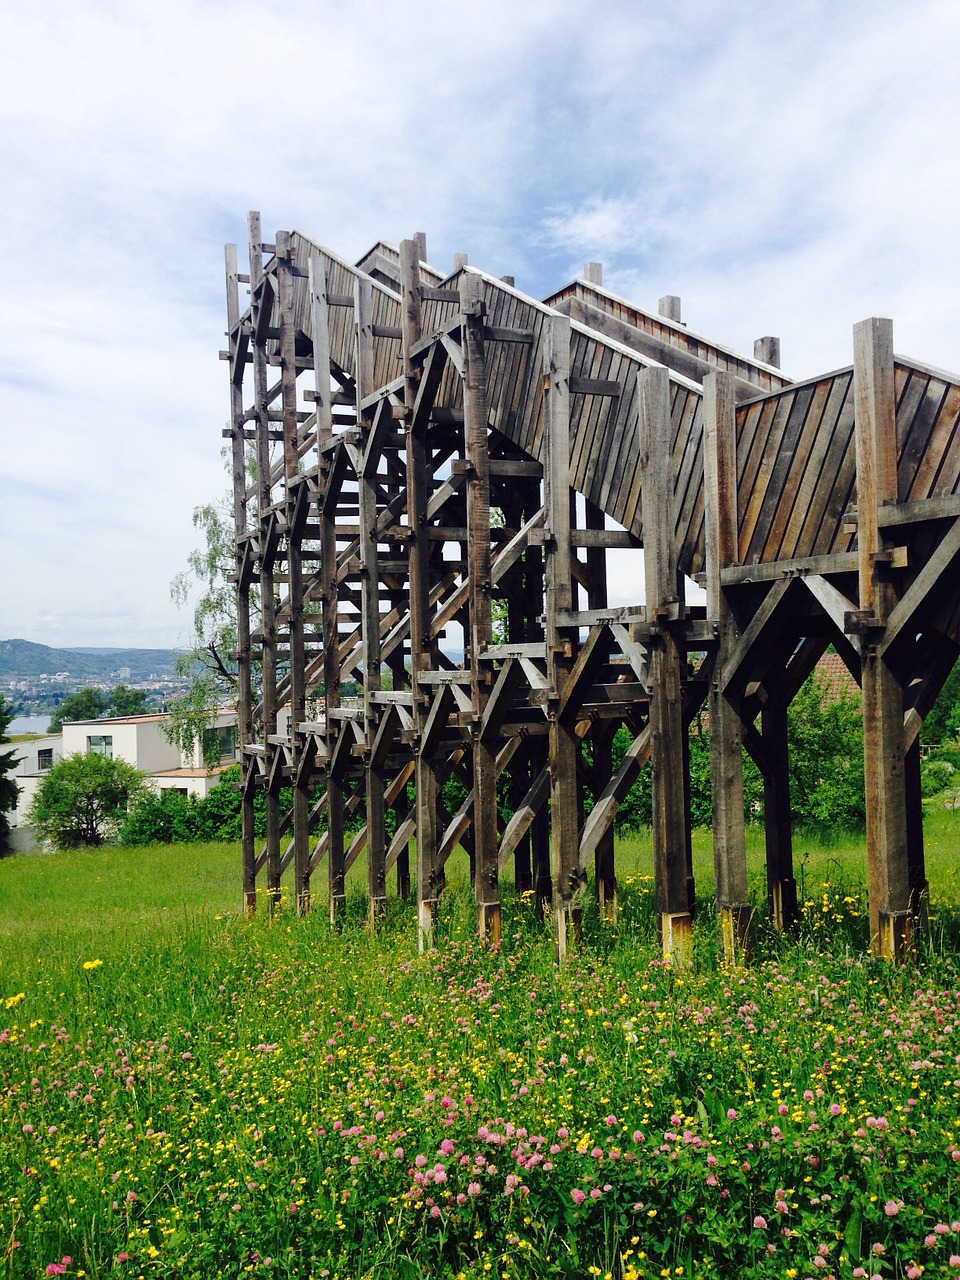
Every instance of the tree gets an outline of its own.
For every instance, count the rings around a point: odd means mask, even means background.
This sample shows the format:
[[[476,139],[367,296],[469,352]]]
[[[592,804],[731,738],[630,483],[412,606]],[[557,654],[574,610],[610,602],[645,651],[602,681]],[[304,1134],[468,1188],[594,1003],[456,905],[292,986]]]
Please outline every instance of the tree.
[[[19,792],[18,786],[9,775],[15,768],[19,757],[15,749],[0,752],[0,857],[8,851],[10,825],[7,812],[16,808]],[[13,707],[4,696],[0,693],[0,745],[10,742],[5,732],[14,716]]]
[[[84,688],[65,696],[55,712],[48,727],[48,734],[60,733],[65,721],[95,720],[104,716],[109,709],[109,701],[106,695],[93,688]]]
[[[177,672],[189,681],[187,689],[168,703],[170,718],[165,729],[169,739],[190,755],[198,743],[204,751],[206,764],[214,764],[217,760],[207,757],[204,731],[213,712],[237,698],[238,676],[234,654],[237,648],[237,605],[235,588],[231,580],[235,563],[234,533],[228,501],[198,507],[193,514],[194,527],[202,531],[204,546],[193,551],[188,558],[188,568],[171,582],[171,597],[180,607],[187,607],[196,586],[200,586],[200,594],[193,607],[193,635],[189,651],[176,660]]]
[[[116,835],[130,807],[148,789],[145,775],[126,761],[104,757],[96,753],[74,753],[55,764],[43,777],[27,813],[27,820],[41,839],[49,840],[60,849],[101,845]]]
[[[823,830],[861,830],[865,824],[863,737],[860,691],[843,687],[831,691],[821,675],[814,671],[790,705],[788,715],[788,740],[790,756],[791,811],[795,825]]]
[[[148,714],[149,710],[147,703],[146,693],[142,690],[129,689],[122,683],[115,687],[109,696],[108,713],[114,717],[129,717]]]
[[[955,738],[960,731],[960,660],[958,660],[944,684],[938,696],[924,721],[921,731],[921,737],[924,744],[936,746]]]

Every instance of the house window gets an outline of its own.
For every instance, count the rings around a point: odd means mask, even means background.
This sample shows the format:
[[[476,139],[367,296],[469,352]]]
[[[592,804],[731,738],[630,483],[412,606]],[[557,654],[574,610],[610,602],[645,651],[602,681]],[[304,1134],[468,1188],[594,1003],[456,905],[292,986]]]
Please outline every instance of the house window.
[[[112,758],[113,754],[113,740],[111,735],[94,735],[87,737],[87,748],[88,752],[100,755],[106,758]]]
[[[234,757],[236,745],[236,729],[234,725],[228,725],[204,730],[204,755],[206,759],[215,758],[221,760]]]
[[[53,748],[46,749],[38,749],[37,762],[38,772],[51,769],[53,765]]]

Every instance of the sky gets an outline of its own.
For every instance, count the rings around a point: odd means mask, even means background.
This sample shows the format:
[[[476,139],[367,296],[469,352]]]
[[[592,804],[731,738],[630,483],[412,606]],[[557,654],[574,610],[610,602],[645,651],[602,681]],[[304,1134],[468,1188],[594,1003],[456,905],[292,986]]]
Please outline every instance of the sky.
[[[540,297],[572,279],[587,259],[603,262],[605,285],[649,308],[664,294],[680,294],[688,326],[749,354],[756,336],[780,336],[784,371],[801,378],[851,363],[851,326],[868,315],[892,316],[896,351],[948,370],[960,370],[960,7],[955,0],[794,0],[781,6],[744,0],[687,0],[680,6],[637,0],[403,0],[72,0],[0,5],[0,233],[7,258],[0,313],[0,636],[59,646],[167,647],[189,642],[190,614],[172,602],[169,586],[198,542],[192,511],[226,492],[221,433],[228,416],[222,245],[236,241],[244,264],[247,210],[261,210],[265,240],[279,229],[304,231],[351,262],[380,238],[394,243],[425,230],[431,264],[450,271],[454,253]],[[612,597],[640,599],[638,570],[618,561]]]

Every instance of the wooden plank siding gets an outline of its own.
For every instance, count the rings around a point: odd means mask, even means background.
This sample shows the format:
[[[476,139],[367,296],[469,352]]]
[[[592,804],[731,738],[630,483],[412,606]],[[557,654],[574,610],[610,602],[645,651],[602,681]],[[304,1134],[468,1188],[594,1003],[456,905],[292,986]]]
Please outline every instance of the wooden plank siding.
[[[547,306],[566,310],[561,304],[574,299],[588,307],[593,307],[652,340],[657,346],[645,348],[655,361],[670,364],[669,348],[684,353],[710,367],[725,370],[765,391],[773,391],[789,384],[791,379],[776,369],[713,342],[683,325],[622,299],[608,290],[578,279],[545,299]],[[583,313],[570,310],[572,319],[583,319]],[[692,376],[689,366],[680,371]]]
[[[895,382],[897,393],[898,475],[898,496],[901,501],[912,501],[955,494],[960,490],[960,459],[957,454],[960,431],[960,383],[937,371],[898,359],[895,363]]]

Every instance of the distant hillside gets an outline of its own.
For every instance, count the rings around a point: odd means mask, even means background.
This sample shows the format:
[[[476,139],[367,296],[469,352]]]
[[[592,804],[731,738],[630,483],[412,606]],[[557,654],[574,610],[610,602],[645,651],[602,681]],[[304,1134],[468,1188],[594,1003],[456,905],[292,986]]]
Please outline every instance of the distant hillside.
[[[177,651],[161,649],[58,649],[20,639],[0,640],[0,678],[21,679],[64,672],[77,679],[89,678],[110,679],[122,668],[130,668],[130,679],[144,679],[153,674],[158,676],[173,675]]]

